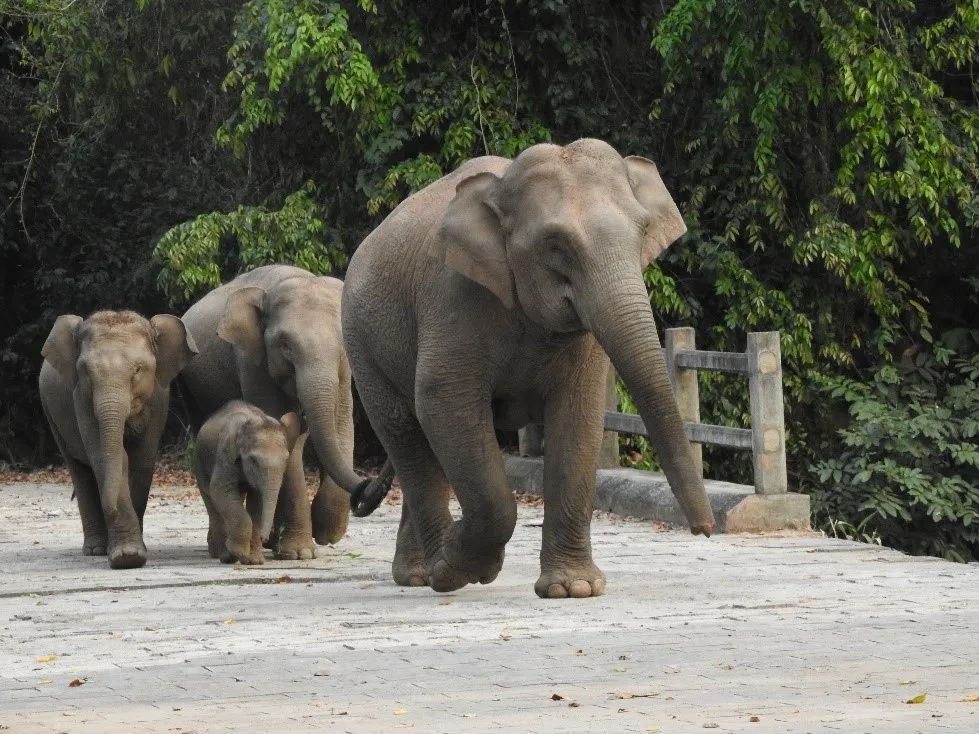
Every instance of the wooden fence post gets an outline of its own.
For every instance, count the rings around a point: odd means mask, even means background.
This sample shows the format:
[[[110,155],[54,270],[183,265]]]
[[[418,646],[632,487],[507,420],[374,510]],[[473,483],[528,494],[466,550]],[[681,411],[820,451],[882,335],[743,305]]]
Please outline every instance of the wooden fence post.
[[[749,389],[752,429],[754,475],[755,491],[759,494],[779,494],[788,492],[787,480],[780,338],[779,332],[753,332],[748,334],[747,349],[749,360]]]
[[[691,327],[670,328],[665,331],[664,357],[681,418],[686,423],[700,423],[698,370],[679,368],[676,362],[676,354],[680,351],[696,349],[695,342],[695,330]],[[702,444],[691,442],[691,451],[698,473],[703,476]]]

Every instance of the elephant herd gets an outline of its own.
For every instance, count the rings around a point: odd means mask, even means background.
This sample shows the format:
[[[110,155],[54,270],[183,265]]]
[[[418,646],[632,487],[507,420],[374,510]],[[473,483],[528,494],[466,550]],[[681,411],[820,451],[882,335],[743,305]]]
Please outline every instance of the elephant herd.
[[[257,268],[208,293],[181,317],[114,311],[58,318],[45,344],[39,386],[45,415],[70,472],[82,519],[85,555],[107,555],[112,568],[141,567],[146,559],[142,522],[173,381],[177,381],[196,436],[194,468],[209,519],[208,550],[225,562],[262,563],[264,544],[285,560],[313,558],[316,545],[336,543],[346,532],[349,514],[366,515],[381,501],[396,470],[404,497],[392,570],[395,583],[447,591],[496,578],[517,516],[495,432],[544,423],[544,519],[537,595],[552,598],[602,595],[606,578],[592,560],[590,533],[609,358],[628,387],[650,432],[653,447],[694,533],[711,533],[715,522],[671,391],[642,274],[643,268],[686,231],[682,218],[653,164],[642,157],[623,157],[602,140],[582,139],[568,145],[535,144],[512,160],[489,156],[474,159],[403,201],[358,247],[343,282],[282,264]],[[379,478],[364,480],[353,468],[352,380],[389,459]],[[307,437],[321,466],[321,482],[310,506],[301,459]],[[452,491],[461,505],[461,519],[454,520],[448,508]]]

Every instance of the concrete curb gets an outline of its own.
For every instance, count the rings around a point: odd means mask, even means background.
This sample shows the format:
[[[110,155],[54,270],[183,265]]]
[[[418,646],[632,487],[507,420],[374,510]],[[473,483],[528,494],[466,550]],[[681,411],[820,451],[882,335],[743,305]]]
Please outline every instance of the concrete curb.
[[[705,479],[708,496],[717,524],[717,532],[763,532],[781,530],[810,530],[810,503],[808,495],[799,494],[757,495],[752,486]],[[636,518],[654,520],[685,527],[687,522],[663,474],[624,468],[598,470],[597,475],[596,509]],[[507,473],[511,487],[516,491],[541,496],[543,492],[543,459],[507,455],[505,459]]]

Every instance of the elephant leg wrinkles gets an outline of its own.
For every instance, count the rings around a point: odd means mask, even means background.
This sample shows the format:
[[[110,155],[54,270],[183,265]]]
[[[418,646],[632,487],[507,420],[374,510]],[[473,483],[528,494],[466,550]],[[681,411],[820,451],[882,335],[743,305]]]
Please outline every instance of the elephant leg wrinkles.
[[[516,503],[506,478],[502,456],[495,436],[490,400],[479,380],[459,381],[457,372],[453,376],[421,372],[416,379],[416,411],[425,434],[462,507],[462,519],[453,523],[446,529],[441,556],[432,568],[430,579],[434,590],[451,590],[467,583],[488,583],[495,579],[502,567],[505,545],[511,536],[516,523]]]
[[[606,577],[593,562],[590,540],[590,525],[594,507],[597,460],[603,435],[605,391],[608,361],[596,343],[589,353],[583,354],[581,368],[554,386],[548,395],[545,411],[544,496],[545,501],[541,556],[541,574],[535,585],[535,592],[543,598],[589,597],[604,594]]]

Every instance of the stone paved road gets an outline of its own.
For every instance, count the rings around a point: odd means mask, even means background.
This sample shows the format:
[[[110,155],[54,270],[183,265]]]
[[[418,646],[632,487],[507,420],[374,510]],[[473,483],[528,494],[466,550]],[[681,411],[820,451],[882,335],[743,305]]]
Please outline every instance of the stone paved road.
[[[12,731],[112,732],[332,731],[519,732],[825,732],[979,732],[979,703],[961,700],[979,693],[979,569],[809,535],[790,537],[721,536],[707,540],[676,532],[658,532],[648,524],[599,517],[594,524],[595,557],[609,577],[608,595],[587,601],[542,601],[534,597],[541,510],[523,506],[504,570],[495,583],[446,595],[394,586],[388,574],[399,508],[386,505],[368,521],[353,520],[349,537],[313,562],[270,562],[258,570],[223,566],[205,556],[203,506],[189,491],[157,490],[147,516],[150,563],[141,570],[111,572],[103,559],[83,557],[76,509],[64,486],[0,485],[0,728]],[[926,702],[911,706],[904,701],[924,692]]]

